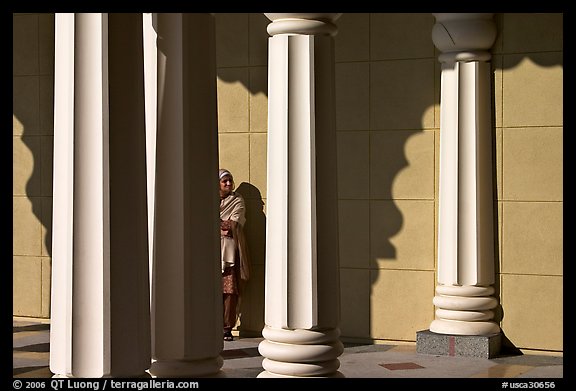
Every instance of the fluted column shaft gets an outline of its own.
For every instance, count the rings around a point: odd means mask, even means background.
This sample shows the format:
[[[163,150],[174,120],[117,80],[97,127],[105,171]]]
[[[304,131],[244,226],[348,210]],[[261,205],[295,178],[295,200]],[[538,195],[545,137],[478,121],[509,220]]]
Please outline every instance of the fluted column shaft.
[[[140,14],[59,14],[55,15],[55,52],[53,232],[50,352],[50,370],[58,377],[132,377],[145,375],[150,365],[150,335],[146,185],[142,43],[142,18]]]
[[[493,297],[495,276],[493,206],[492,144],[490,61],[491,55],[489,51],[496,37],[496,29],[492,14],[450,14],[438,13],[432,35],[434,43],[442,53],[439,57],[442,67],[441,80],[439,210],[438,245],[438,284],[433,302],[436,307],[436,319],[431,323],[430,331],[442,334],[473,335],[487,335],[499,332],[499,327],[493,320],[497,299]]]
[[[333,23],[340,14],[265,14],[272,22],[269,26],[269,68],[268,189],[265,292],[265,325],[259,351],[265,358],[262,365],[265,370],[258,377],[319,377],[340,376],[338,356],[343,352],[343,346],[339,339],[339,280],[338,257],[336,145],[334,101],[334,60],[333,37],[337,29]]]
[[[222,287],[220,265],[217,118],[214,17],[209,14],[161,14],[157,15],[158,110],[157,115],[155,199],[152,294],[152,354],[154,361],[149,372],[154,376],[165,377],[202,376],[217,373],[224,364],[220,354],[223,348]]]

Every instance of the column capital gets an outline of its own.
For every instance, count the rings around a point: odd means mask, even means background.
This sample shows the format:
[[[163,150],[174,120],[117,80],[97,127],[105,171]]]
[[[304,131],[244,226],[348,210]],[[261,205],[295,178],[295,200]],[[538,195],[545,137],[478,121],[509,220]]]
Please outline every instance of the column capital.
[[[337,31],[337,26],[333,23],[343,14],[339,13],[263,13],[267,18],[272,21],[267,28],[268,33],[272,36],[279,34],[316,35],[335,35]]]
[[[432,38],[435,46],[445,54],[439,57],[442,62],[445,58],[447,53],[449,53],[448,57],[456,56],[455,60],[468,60],[472,59],[483,60],[488,60],[490,57],[489,51],[496,39],[497,31],[495,23],[493,19],[493,13],[432,13],[436,19],[436,23],[432,30]]]

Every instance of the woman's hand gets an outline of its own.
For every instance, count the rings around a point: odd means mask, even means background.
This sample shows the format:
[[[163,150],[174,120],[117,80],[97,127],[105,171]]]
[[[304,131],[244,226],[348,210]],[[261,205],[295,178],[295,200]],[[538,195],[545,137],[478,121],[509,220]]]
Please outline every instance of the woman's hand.
[[[234,227],[236,222],[232,220],[228,220],[224,221],[221,220],[220,224],[221,236],[224,236],[233,237],[232,230]]]
[[[228,231],[232,229],[232,221],[230,220],[222,221],[221,219],[220,224],[220,229],[223,231]]]

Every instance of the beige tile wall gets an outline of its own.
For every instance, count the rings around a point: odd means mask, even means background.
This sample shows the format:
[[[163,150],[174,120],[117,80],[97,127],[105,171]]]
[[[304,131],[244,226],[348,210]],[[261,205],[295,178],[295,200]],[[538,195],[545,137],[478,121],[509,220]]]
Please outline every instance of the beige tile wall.
[[[338,197],[343,200],[351,199],[356,200],[365,199],[369,199],[370,191],[370,153],[371,147],[370,143],[371,137],[369,131],[354,130],[356,131],[344,131],[338,132],[337,139],[338,169]]]
[[[499,14],[500,44],[494,52],[496,123],[497,130],[498,206],[500,273],[499,282],[502,317],[501,326],[507,338],[518,348],[563,351],[563,162],[563,14]]]
[[[364,339],[371,334],[370,310],[371,300],[371,291],[370,270],[366,269],[346,268],[342,268],[340,274],[340,280],[341,330],[346,330],[348,337],[353,338]]]
[[[504,202],[502,213],[502,239],[501,243],[502,253],[501,272],[505,274],[534,275],[563,276],[563,204],[556,202]]]
[[[525,348],[558,351],[563,351],[563,280],[561,276],[541,275],[501,274],[501,291],[500,298],[503,311],[501,326],[506,336],[516,347]]]
[[[370,201],[370,263],[372,268],[385,269],[420,270],[434,270],[434,202],[425,200],[396,200]]]
[[[433,299],[435,282],[438,186],[440,68],[430,34],[435,21],[431,14],[379,14],[353,13],[342,15],[337,22],[339,30],[335,40],[336,74],[336,115],[338,152],[339,240],[340,245],[342,334],[344,338],[414,341],[416,331],[427,328],[434,317]],[[502,301],[502,329],[518,348],[559,349],[562,343],[560,306],[531,306],[514,292],[516,287],[536,288],[562,276],[563,162],[562,17],[558,14],[496,14],[499,31],[493,50],[494,148],[496,249],[499,297]],[[229,90],[233,93],[220,102],[220,158],[258,189],[265,205],[266,184],[265,169],[266,98],[265,73],[266,35],[256,30],[264,31],[268,21],[260,15],[216,15],[220,28],[232,25],[226,45],[236,45],[226,54],[219,50],[219,76],[227,80],[234,71],[239,77],[235,80],[219,81],[219,94]],[[514,322],[511,313],[526,311],[522,321],[535,322],[540,317],[549,317],[549,325],[554,328],[549,343],[519,322]],[[264,264],[265,215],[251,233],[259,241],[257,263]],[[258,89],[251,78],[246,90],[249,108],[245,109],[246,96],[236,91],[246,78],[246,70],[250,78],[260,72]],[[539,297],[559,303],[563,289],[557,286]],[[255,305],[254,296],[263,295],[263,281],[257,280],[251,288],[251,306]],[[231,131],[242,133],[250,140],[229,137]],[[250,150],[243,156],[237,155],[247,144]],[[241,118],[242,114],[249,119],[248,129]],[[251,316],[262,312],[251,308]],[[262,138],[255,143],[255,134]]]
[[[506,127],[551,126],[563,126],[563,99],[562,52],[547,52],[543,53],[532,53],[528,56],[520,54],[503,54],[503,69],[502,77],[504,86],[502,101],[503,122],[502,126]]]
[[[375,131],[370,133],[370,162],[369,173],[370,195],[372,199],[419,199],[434,200],[434,131],[409,131],[401,130],[399,131]]]
[[[336,55],[336,109],[337,117],[340,244],[341,290],[342,334],[344,338],[414,341],[417,330],[427,328],[434,315],[435,226],[436,136],[437,119],[436,104],[439,93],[435,50],[429,34],[435,20],[431,14],[345,14],[338,20],[339,32],[335,39]]]
[[[339,202],[339,227],[340,265],[341,269],[345,270],[349,268],[354,269],[360,268],[367,269],[371,267],[371,258],[370,237],[371,223],[370,214],[371,206],[369,200],[351,200],[341,199]]]
[[[502,198],[507,201],[563,201],[563,127],[546,127],[514,128],[510,127],[503,130],[502,149],[502,159],[503,163],[502,172],[504,182]]]
[[[434,292],[434,271],[393,270],[373,269],[370,272],[371,285],[370,306],[370,327],[371,337],[377,339],[407,341],[414,341],[416,332],[426,328],[434,318],[434,309],[430,302]]]
[[[13,14],[13,219],[13,315],[49,318],[50,289],[52,194],[53,106],[53,74],[54,54],[53,31],[54,23],[52,14]]]

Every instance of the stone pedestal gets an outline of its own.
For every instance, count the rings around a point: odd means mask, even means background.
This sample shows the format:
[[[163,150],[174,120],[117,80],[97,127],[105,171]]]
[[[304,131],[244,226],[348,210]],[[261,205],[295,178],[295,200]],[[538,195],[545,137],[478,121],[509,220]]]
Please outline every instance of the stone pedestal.
[[[432,332],[428,330],[417,331],[417,344],[416,353],[423,354],[449,356],[459,356],[485,358],[488,359],[498,356],[501,350],[502,334],[498,333],[487,335],[478,336],[474,335],[462,335],[440,334]]]

